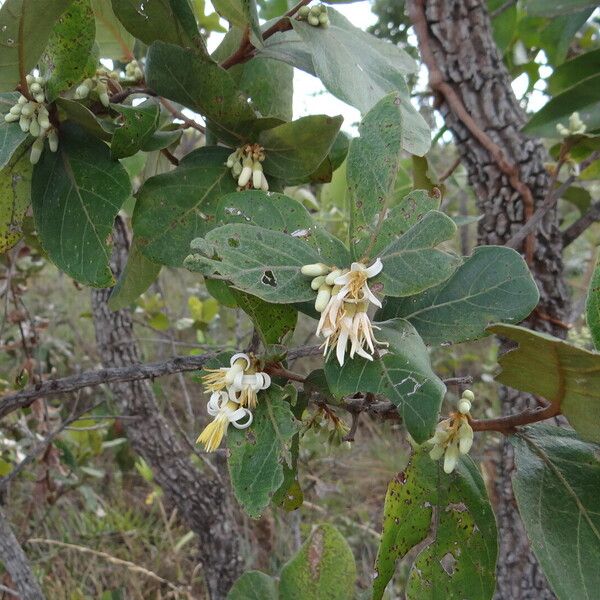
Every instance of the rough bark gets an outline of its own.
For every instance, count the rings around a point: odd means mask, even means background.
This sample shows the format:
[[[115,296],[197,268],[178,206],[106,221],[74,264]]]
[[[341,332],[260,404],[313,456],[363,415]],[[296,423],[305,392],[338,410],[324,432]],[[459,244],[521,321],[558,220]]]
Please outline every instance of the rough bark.
[[[427,23],[428,43],[444,81],[452,87],[479,128],[500,148],[507,159],[518,167],[519,179],[531,189],[535,207],[542,203],[549,190],[549,178],[543,166],[548,156],[539,140],[529,138],[519,131],[526,118],[511,88],[509,76],[493,39],[486,3],[481,0],[411,0],[411,9],[424,10]],[[475,191],[483,218],[479,224],[479,243],[503,245],[525,222],[525,209],[523,199],[494,159],[440,96],[437,100],[446,124],[452,132],[470,183]],[[540,600],[554,597],[536,560],[530,550],[512,493],[511,478],[514,467],[512,448],[504,440],[494,458],[494,500],[500,535],[500,547],[496,598],[503,600],[533,599]],[[551,209],[537,230],[531,269],[540,290],[540,304],[528,321],[528,326],[563,337],[565,330],[560,325],[568,309],[568,296],[562,274],[562,240],[558,227],[556,211]],[[505,389],[502,393],[502,413],[509,414],[525,409],[528,398]]]
[[[230,494],[217,472],[199,472],[190,459],[190,449],[175,434],[171,426],[159,410],[150,383],[145,380],[109,384],[122,414],[139,417],[135,421],[124,420],[125,430],[133,448],[151,467],[156,481],[161,487],[168,501],[177,507],[184,520],[199,538],[199,552],[206,584],[212,600],[223,600],[232,584],[242,571],[243,565],[238,542],[240,538],[233,514]],[[104,367],[124,367],[141,362],[139,349],[134,336],[131,312],[127,309],[111,312],[106,303],[110,293],[109,288],[92,291],[92,304],[97,343]],[[113,254],[113,269],[118,276],[126,261],[128,244],[126,230],[122,221],[118,218],[115,225],[115,250]]]
[[[3,511],[0,508],[0,563],[2,563],[13,581],[22,600],[45,600],[45,597],[32,571],[30,563],[14,534],[6,517]]]

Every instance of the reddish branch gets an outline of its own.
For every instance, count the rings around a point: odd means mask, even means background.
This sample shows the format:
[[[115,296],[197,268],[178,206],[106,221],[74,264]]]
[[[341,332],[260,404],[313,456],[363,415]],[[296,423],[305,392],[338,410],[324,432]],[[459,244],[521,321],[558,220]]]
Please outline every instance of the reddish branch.
[[[428,26],[425,13],[425,0],[415,0],[409,3],[409,16],[413,24],[418,40],[422,58],[429,71],[429,86],[442,97],[450,109],[469,131],[474,138],[487,150],[500,169],[507,177],[512,187],[521,195],[524,205],[525,221],[527,222],[534,212],[534,200],[531,190],[520,178],[518,167],[507,158],[502,150],[477,124],[467,111],[461,99],[452,86],[445,81],[443,74],[438,66],[431,48]],[[528,264],[533,260],[534,235],[528,235],[525,245],[525,253]]]
[[[246,62],[254,56],[256,49],[250,40],[250,28],[247,26],[244,31],[242,39],[238,48],[235,52],[221,63],[221,68],[228,69],[237,64],[241,64]],[[306,5],[312,0],[301,0],[280,19],[262,34],[263,41],[267,39],[276,33],[286,31],[292,29],[292,24],[290,20],[302,6]]]
[[[507,435],[513,432],[516,427],[542,421],[558,416],[560,413],[560,405],[557,403],[551,403],[541,408],[535,409],[528,409],[516,414],[484,420],[470,419],[470,424],[474,431],[496,431]]]

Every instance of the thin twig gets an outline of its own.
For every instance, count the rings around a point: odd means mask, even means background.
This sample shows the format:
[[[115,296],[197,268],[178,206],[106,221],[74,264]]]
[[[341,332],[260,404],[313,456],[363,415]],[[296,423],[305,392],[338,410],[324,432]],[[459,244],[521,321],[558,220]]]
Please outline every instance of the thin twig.
[[[177,119],[183,121],[183,125],[187,128],[193,128],[195,129],[204,135],[207,129],[195,121],[189,118],[183,113],[176,108],[172,103],[162,97],[160,100],[161,103],[170,114]]]
[[[448,169],[438,178],[439,182],[440,183],[444,181],[450,177],[456,169],[461,163],[461,158],[460,156],[456,158],[456,159]]]
[[[576,175],[571,175],[559,186],[550,190],[543,202],[534,213],[512,238],[507,241],[506,246],[515,249],[519,247],[527,235],[533,233],[548,211],[553,208],[558,201],[576,179]],[[586,159],[580,165],[580,169],[583,170],[600,158],[600,151],[595,151]]]
[[[110,97],[110,102],[117,104],[122,102],[130,96],[136,94],[142,94],[154,97],[158,95],[155,91],[147,87],[143,87],[141,88],[126,88],[120,92],[115,94]]]
[[[562,237],[563,247],[567,247],[579,237],[593,224],[600,221],[600,202],[592,204],[588,211],[567,228],[563,233]]]
[[[469,419],[470,425],[474,431],[496,431],[505,434],[509,434],[513,432],[516,427],[542,421],[558,416],[560,413],[560,403],[550,403],[543,407],[533,410],[527,409],[517,414],[482,420]]]

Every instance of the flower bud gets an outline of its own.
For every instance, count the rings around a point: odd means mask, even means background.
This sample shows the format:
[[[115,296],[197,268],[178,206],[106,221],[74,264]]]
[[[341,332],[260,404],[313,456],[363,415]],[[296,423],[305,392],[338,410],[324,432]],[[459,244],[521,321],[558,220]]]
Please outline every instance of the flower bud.
[[[458,412],[464,415],[468,414],[470,412],[471,406],[471,402],[463,397],[458,403]]]
[[[454,469],[457,463],[460,454],[458,445],[454,443],[447,447],[445,454],[444,459],[443,469],[445,473],[450,474]]]
[[[241,187],[245,187],[248,183],[249,182],[251,177],[252,177],[252,168],[248,166],[244,166],[238,179],[238,185]]]
[[[37,119],[40,126],[43,130],[46,130],[50,128],[51,124],[47,112],[44,112],[40,111]]]
[[[323,284],[318,291],[317,297],[315,301],[315,310],[318,312],[323,312],[327,306],[328,303],[331,297],[331,287],[325,284]]]
[[[28,117],[22,114],[20,117],[19,124],[21,128],[21,130],[25,133],[29,131],[31,121],[30,117]]]
[[[30,85],[36,81],[34,80],[36,80],[34,76],[30,74],[26,75],[26,81],[28,85]]]
[[[263,175],[261,162],[255,161],[252,168],[252,172],[253,186],[256,190],[261,188]]]
[[[38,163],[42,154],[44,146],[44,137],[38,137],[33,144],[31,149],[30,158],[30,162],[34,165]]]
[[[48,134],[48,138],[50,151],[54,153],[57,151],[59,143],[59,138],[57,132],[53,128]]]
[[[312,26],[317,27],[319,26],[319,17],[311,13],[308,17],[307,19],[308,23]]]
[[[22,111],[22,105],[18,104],[15,105],[11,107],[9,112],[14,115],[20,115]]]
[[[238,157],[238,151],[236,150],[228,156],[226,163],[227,168],[232,168],[234,165]]]
[[[40,84],[36,82],[35,82],[30,85],[30,90],[33,94],[40,93],[42,90],[42,88]]]
[[[80,84],[76,89],[75,94],[75,98],[78,99],[84,99],[89,95],[90,89],[86,85]]]
[[[469,424],[466,422],[461,425],[458,432],[459,438],[459,450],[461,454],[468,454],[472,446],[473,442],[473,431]]]
[[[21,105],[27,104],[29,101],[25,96],[21,95],[18,100],[18,104]]]
[[[239,160],[233,164],[232,169],[232,174],[234,178],[238,178],[242,171],[242,165],[240,161]]]
[[[302,17],[300,18],[305,18],[309,15],[310,11],[310,7],[303,5],[298,11],[298,16]]]
[[[34,94],[34,98],[36,102],[41,103],[45,102],[45,94],[42,92],[41,92],[37,94]]]
[[[329,25],[329,18],[327,14],[325,13],[321,13],[319,16],[319,24],[326,27],[327,26]]]
[[[31,120],[29,131],[32,136],[37,138],[40,134],[41,130],[38,120],[37,116],[34,116]]]
[[[317,290],[325,283],[325,275],[321,275],[316,277],[311,281],[311,288],[316,291]]]
[[[325,275],[329,273],[330,269],[328,266],[323,263],[315,263],[302,266],[301,270],[301,274],[312,277],[317,277]]]
[[[326,283],[329,285],[334,285],[336,279],[342,275],[343,275],[343,271],[339,269],[335,269],[328,274],[326,278]]]
[[[311,14],[318,16],[321,14],[323,8],[321,4],[319,4],[312,6],[310,9]]]
[[[31,102],[29,102],[23,106],[21,112],[23,116],[30,117],[34,114],[36,108],[35,103]]]
[[[464,390],[462,394],[462,398],[466,399],[472,402],[475,400],[475,396],[473,392],[472,391],[467,389],[468,390]]]
[[[15,122],[20,120],[20,115],[14,114],[10,112],[4,116],[5,123],[6,122]]]
[[[267,192],[269,189],[269,185],[265,175],[261,171],[261,181],[260,188],[262,191]]]
[[[444,455],[445,449],[443,445],[439,445],[435,444],[429,453],[431,459],[435,461],[438,460]]]

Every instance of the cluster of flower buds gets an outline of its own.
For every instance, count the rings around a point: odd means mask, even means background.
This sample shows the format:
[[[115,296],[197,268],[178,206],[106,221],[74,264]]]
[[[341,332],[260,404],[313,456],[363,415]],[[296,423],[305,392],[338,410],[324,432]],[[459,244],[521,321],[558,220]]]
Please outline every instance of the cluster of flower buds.
[[[381,308],[381,302],[371,291],[367,281],[381,272],[383,266],[379,257],[369,268],[359,262],[352,263],[351,269],[340,269],[320,263],[305,265],[301,268],[301,273],[312,278],[311,288],[316,291],[315,310],[321,314],[316,334],[324,337],[324,354],[327,355],[335,346],[338,363],[343,366],[348,343],[350,346],[350,359],[356,354],[372,361],[376,340],[372,331],[378,327],[373,326],[367,312],[371,302]]]
[[[142,80],[144,76],[141,68],[138,62],[134,59],[126,65],[125,70],[125,80],[135,82]]]
[[[305,20],[312,26],[317,27],[321,26],[326,27],[330,24],[326,6],[322,4],[318,4],[311,7],[303,6],[298,10],[297,17],[298,20]]]
[[[45,104],[45,94],[43,88],[44,79],[28,74],[26,79],[32,99],[30,100],[22,94],[17,102],[5,116],[5,122],[19,122],[20,129],[25,133],[30,133],[35,139],[31,149],[30,160],[33,165],[38,163],[42,153],[46,136],[52,153],[57,151],[59,141],[57,132],[50,122],[49,113]]]
[[[430,452],[430,457],[434,460],[438,460],[444,457],[443,469],[448,474],[453,471],[461,454],[467,454],[471,449],[473,442],[473,430],[469,422],[470,411],[474,397],[473,391],[465,390],[458,402],[457,411],[451,414],[450,418],[444,420],[439,423],[433,436],[428,442],[434,445]]]
[[[250,426],[253,419],[252,410],[256,407],[258,399],[257,394],[262,390],[266,390],[271,384],[271,377],[266,373],[257,371],[257,361],[246,354],[238,353],[232,356],[230,360],[230,366],[216,369],[206,369],[207,373],[202,379],[205,387],[211,394],[207,407],[207,413],[215,419],[209,423],[199,436],[196,443],[203,443],[208,452],[214,451],[220,444],[230,424],[239,429],[244,429]]]
[[[85,99],[93,93],[97,96],[102,105],[106,107],[110,106],[110,100],[108,92],[112,82],[118,82],[119,78],[119,73],[101,67],[96,71],[96,75],[92,78],[87,78],[76,88],[75,95],[75,99]]]
[[[230,154],[226,162],[226,166],[231,169],[233,178],[236,179],[240,190],[253,188],[268,191],[269,187],[266,177],[263,171],[262,163],[265,159],[264,148],[258,144],[247,144],[238,148]]]
[[[557,132],[562,136],[565,137],[584,134],[586,130],[586,124],[582,121],[578,112],[573,112],[569,119],[568,127],[560,123],[556,125]]]

